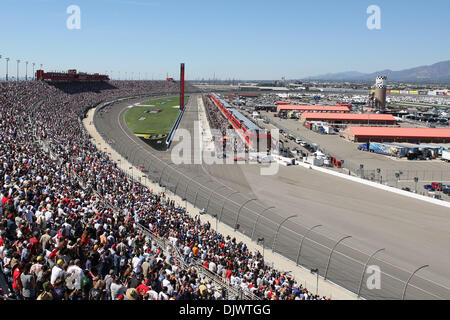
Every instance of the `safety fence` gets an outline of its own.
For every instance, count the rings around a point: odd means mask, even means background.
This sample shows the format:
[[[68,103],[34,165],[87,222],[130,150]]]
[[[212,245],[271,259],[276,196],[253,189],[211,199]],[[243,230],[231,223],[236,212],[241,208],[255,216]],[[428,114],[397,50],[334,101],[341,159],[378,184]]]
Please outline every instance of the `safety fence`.
[[[167,255],[172,255],[176,257],[177,261],[183,269],[194,268],[203,280],[214,283],[216,287],[221,287],[225,299],[254,300],[260,300],[260,298],[249,291],[245,290],[238,286],[236,287],[229,284],[227,280],[205,268],[199,261],[193,260],[188,263],[184,260],[179,248],[173,245],[169,240],[159,236],[151,231],[147,228],[139,223],[135,223],[134,226],[142,234],[152,241]],[[121,211],[110,203],[96,190],[87,185],[85,181],[75,172],[69,169],[69,165],[64,165],[64,160],[62,159],[52,151],[47,140],[41,138],[35,131],[31,137],[46,154],[62,168],[70,179],[75,180],[84,191],[88,189],[96,195],[96,198],[101,200],[102,204],[109,208],[120,215]],[[136,182],[135,177],[125,172],[125,175]],[[100,105],[107,106],[112,102],[108,102]],[[0,277],[4,276],[2,267]],[[80,126],[84,128],[80,122]],[[162,204],[165,204],[165,199]]]
[[[371,243],[361,247],[364,242],[348,235],[336,234],[333,230],[322,225],[308,226],[299,223],[302,208],[295,208],[291,214],[281,214],[276,207],[267,205],[259,200],[232,189],[201,171],[196,174],[195,170],[176,165],[172,162],[159,159],[164,153],[156,154],[141,145],[139,139],[113,130],[95,112],[94,125],[104,140],[108,142],[113,149],[135,166],[146,168],[145,172],[134,170],[131,166],[128,174],[137,181],[151,181],[181,197],[183,201],[190,202],[197,208],[202,209],[216,219],[216,223],[224,223],[262,245],[263,252],[267,248],[310,270],[315,270],[327,280],[335,283],[367,299],[450,299],[450,291],[445,287],[417,276],[411,277],[415,272],[407,270],[381,258],[382,251],[390,251],[374,247]],[[364,284],[368,277],[366,273],[369,263],[380,267],[383,282],[380,289],[373,289]],[[373,248],[373,252],[364,252],[360,247]]]
[[[174,135],[183,116],[185,108],[182,108],[181,105],[181,101],[180,104],[180,112],[166,140],[166,144],[168,149],[170,146]],[[185,104],[184,105],[188,103],[189,101],[189,96]]]

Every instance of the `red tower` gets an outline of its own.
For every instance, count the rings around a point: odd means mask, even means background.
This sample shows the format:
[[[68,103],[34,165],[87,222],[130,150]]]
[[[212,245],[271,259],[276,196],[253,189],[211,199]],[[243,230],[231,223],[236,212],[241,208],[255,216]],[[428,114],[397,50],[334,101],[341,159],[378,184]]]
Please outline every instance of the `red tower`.
[[[184,63],[181,63],[180,72],[180,109],[183,110],[184,110],[184,81],[185,67]]]

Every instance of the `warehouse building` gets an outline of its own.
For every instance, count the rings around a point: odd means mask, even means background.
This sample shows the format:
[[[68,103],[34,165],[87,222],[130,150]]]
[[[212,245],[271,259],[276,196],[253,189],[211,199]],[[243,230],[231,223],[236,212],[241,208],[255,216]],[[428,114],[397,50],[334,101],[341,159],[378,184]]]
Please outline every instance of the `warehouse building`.
[[[275,104],[278,105],[291,105],[291,102],[289,101],[275,101]]]
[[[418,128],[396,127],[361,127],[351,126],[343,131],[343,137],[354,142],[399,142],[422,143],[450,143],[450,128]]]
[[[326,122],[329,124],[357,124],[361,125],[364,124],[387,125],[396,125],[396,120],[394,116],[390,114],[371,114],[367,113],[363,114],[349,113],[315,113],[307,112],[302,114],[300,118],[300,122],[304,122],[319,121]]]
[[[350,112],[350,109],[346,106],[330,106],[308,105],[278,105],[277,108],[277,113],[283,112],[296,111],[300,113],[309,112]]]

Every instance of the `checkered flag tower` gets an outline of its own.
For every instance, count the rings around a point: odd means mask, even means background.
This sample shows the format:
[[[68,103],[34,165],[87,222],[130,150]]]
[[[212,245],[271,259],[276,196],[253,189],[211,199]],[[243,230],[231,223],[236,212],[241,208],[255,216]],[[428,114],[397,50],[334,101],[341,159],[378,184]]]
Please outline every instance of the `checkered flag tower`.
[[[375,90],[375,108],[380,110],[385,109],[386,105],[386,98],[387,80],[387,76],[384,76],[380,75],[376,77]]]

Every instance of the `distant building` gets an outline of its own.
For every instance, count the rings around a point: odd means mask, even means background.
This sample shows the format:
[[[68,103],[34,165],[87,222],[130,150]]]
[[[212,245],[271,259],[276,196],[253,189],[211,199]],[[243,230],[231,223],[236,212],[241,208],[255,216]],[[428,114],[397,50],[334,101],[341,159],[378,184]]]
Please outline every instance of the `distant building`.
[[[309,105],[288,105],[278,104],[277,109],[277,113],[284,111],[288,112],[289,111],[296,111],[300,113],[309,112],[350,112],[350,109],[346,106],[341,106],[339,105],[335,106],[331,106]]]
[[[344,138],[354,142],[399,142],[422,143],[450,143],[450,128],[419,128],[397,127],[365,127],[349,126],[343,133]]]
[[[396,120],[394,116],[390,114],[371,114],[367,113],[363,114],[349,113],[312,113],[308,112],[302,114],[300,118],[300,122],[315,121],[319,121],[326,122],[330,124],[367,124],[390,125],[396,125]]]

